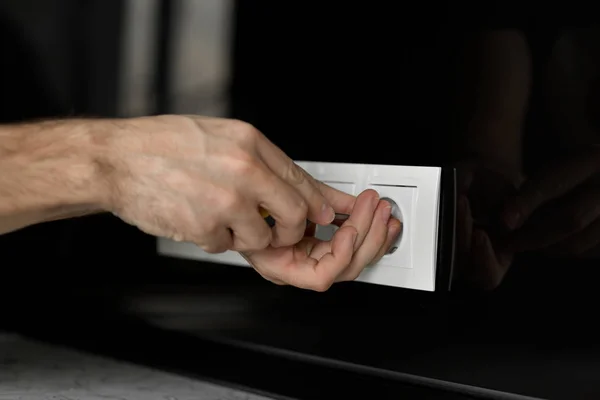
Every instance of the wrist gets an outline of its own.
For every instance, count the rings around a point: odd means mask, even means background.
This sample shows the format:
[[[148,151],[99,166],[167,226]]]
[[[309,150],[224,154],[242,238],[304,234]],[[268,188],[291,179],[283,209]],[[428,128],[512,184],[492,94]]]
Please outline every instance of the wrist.
[[[59,218],[63,215],[80,214],[103,211],[108,203],[108,189],[104,174],[103,161],[103,147],[98,139],[97,130],[102,121],[86,120],[63,120],[11,126],[0,134],[3,143],[7,143],[9,137],[11,146],[4,146],[5,152],[2,156],[3,173],[8,181],[4,185],[12,192],[21,188],[21,192],[5,211],[9,213],[41,213],[50,219]]]
[[[119,202],[119,188],[128,172],[125,155],[129,152],[127,142],[132,140],[132,133],[137,130],[133,122],[137,119],[100,119],[85,122],[83,129],[83,138],[80,144],[81,156],[85,164],[90,166],[86,180],[90,195],[88,200],[103,211],[114,212]]]

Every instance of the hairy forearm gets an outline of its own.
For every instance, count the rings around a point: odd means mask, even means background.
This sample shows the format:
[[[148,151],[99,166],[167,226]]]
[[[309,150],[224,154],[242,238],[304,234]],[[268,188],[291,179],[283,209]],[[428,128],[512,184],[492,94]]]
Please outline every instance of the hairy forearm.
[[[102,211],[108,203],[108,184],[104,178],[102,158],[103,148],[103,121],[65,120],[25,124],[0,126],[0,235],[32,224]]]

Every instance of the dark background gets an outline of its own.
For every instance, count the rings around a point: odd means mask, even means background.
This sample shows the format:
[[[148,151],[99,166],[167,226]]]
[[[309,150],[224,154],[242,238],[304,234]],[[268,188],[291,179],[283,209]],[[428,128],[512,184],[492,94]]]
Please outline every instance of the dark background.
[[[107,214],[34,226],[0,238],[2,251],[0,287],[5,325],[15,329],[104,351],[201,375],[221,374],[216,378],[295,397],[329,398],[370,389],[372,398],[384,398],[380,392],[438,397],[427,390],[442,389],[465,396],[500,397],[500,392],[549,398],[592,398],[600,396],[600,365],[597,324],[598,262],[543,258],[532,254],[517,261],[502,286],[492,293],[431,294],[353,283],[338,285],[324,295],[271,286],[251,271],[157,257],[154,240]],[[476,8],[446,3],[350,3],[258,1],[236,1],[230,116],[251,122],[295,159],[385,164],[448,165],[457,158],[449,145],[457,130],[454,101],[458,50],[473,35],[487,28],[518,28],[526,32],[534,58],[534,87],[544,74],[543,66],[559,33],[570,27],[588,24],[586,11],[572,12],[563,4],[559,7],[493,2]],[[117,114],[118,72],[123,5],[121,1],[19,1],[0,3],[0,121],[8,122],[58,116],[113,116]],[[156,113],[171,112],[168,96],[170,10],[177,2],[162,2],[155,69]],[[182,361],[188,353],[215,362],[226,357],[250,359],[263,353],[276,355],[256,360],[274,379],[249,370],[233,372]],[[180,333],[181,338],[155,333],[146,323]],[[528,125],[536,127],[536,96],[532,97]],[[328,389],[310,391],[302,382],[311,380]],[[240,346],[252,349],[252,354],[236,349]],[[536,164],[535,151],[527,163]]]

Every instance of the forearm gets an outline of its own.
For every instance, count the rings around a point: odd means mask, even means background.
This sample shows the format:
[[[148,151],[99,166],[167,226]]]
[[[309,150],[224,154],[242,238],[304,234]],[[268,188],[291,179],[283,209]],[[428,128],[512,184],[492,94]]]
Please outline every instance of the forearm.
[[[79,120],[65,120],[25,124],[0,126],[0,235],[36,223],[88,214],[104,210],[109,202],[109,189],[103,169],[103,126],[106,122]]]

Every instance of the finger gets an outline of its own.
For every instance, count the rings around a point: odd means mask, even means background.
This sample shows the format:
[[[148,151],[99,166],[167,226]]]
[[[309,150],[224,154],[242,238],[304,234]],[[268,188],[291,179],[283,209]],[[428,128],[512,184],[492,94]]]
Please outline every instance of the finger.
[[[379,204],[379,196],[376,191],[369,189],[362,192],[357,198],[353,209],[349,217],[341,227],[353,227],[358,233],[358,234],[355,244],[355,251],[361,246],[369,231],[374,217],[375,211]]]
[[[238,214],[230,223],[230,227],[233,234],[233,245],[232,250],[240,252],[249,252],[262,250],[269,246],[272,240],[272,230],[261,215],[258,210],[249,209],[247,212]]]
[[[297,190],[306,202],[308,219],[318,224],[325,225],[329,224],[334,218],[334,210],[320,191],[318,183],[305,171],[299,166],[292,161],[281,149],[276,146],[265,137],[261,135],[258,144],[258,150],[261,157],[267,166],[278,176],[285,182]]]
[[[388,218],[388,223],[383,223],[386,218],[387,210],[378,209],[373,224],[362,246],[356,251],[349,267],[338,277],[337,281],[352,281],[356,279],[365,268],[378,262],[388,251],[400,233],[402,228],[401,222],[394,218]]]
[[[477,286],[483,289],[488,290],[494,289],[500,285],[508,269],[508,265],[503,265],[498,258],[488,235],[483,231],[476,228],[473,232],[472,256],[471,261],[474,268],[472,278],[475,282]]]
[[[584,187],[574,193],[563,201],[558,202],[551,206],[542,207],[518,230],[514,232],[508,243],[511,250],[517,252],[537,250],[554,245],[585,229],[600,216],[600,191]]]
[[[256,180],[260,186],[253,189],[257,194],[260,207],[265,210],[260,213],[267,212],[275,222],[272,231],[271,245],[274,247],[282,247],[296,244],[302,239],[306,227],[307,209],[306,201],[289,185],[272,173],[269,173],[260,180]]]
[[[331,251],[331,246],[318,246],[324,244],[324,242],[314,237],[305,237],[302,241],[295,245],[297,252],[302,254],[302,256],[311,257],[318,261],[325,254]],[[315,250],[319,248],[318,252],[322,252],[320,256],[315,256]]]
[[[386,240],[384,244],[381,248],[379,252],[371,262],[372,265],[378,262],[387,254],[392,254],[397,251],[397,247],[394,247],[394,244],[398,239],[403,229],[403,225],[401,221],[397,219],[392,217],[388,223],[387,228],[387,236]]]
[[[354,250],[354,246],[358,233],[353,227],[342,227],[335,233],[331,243],[331,251],[323,256],[320,260],[310,257],[303,257],[304,253],[297,258],[295,262],[282,269],[278,278],[291,285],[301,288],[322,292],[327,290],[334,282],[336,278],[351,263]]]
[[[213,229],[207,236],[207,239],[199,240],[193,242],[204,251],[208,253],[215,254],[222,253],[232,248],[233,244],[233,240],[232,233],[229,229],[225,228]]]
[[[356,196],[351,195],[334,188],[322,182],[317,182],[318,187],[320,191],[332,207],[336,213],[343,214],[349,214],[352,212],[354,205],[356,201]]]
[[[600,219],[597,219],[583,230],[577,234],[572,236],[556,245],[555,252],[561,254],[567,254],[579,256],[596,247],[600,242]]]
[[[349,266],[337,279],[337,281],[355,280],[365,267],[371,263],[377,255],[387,238],[387,225],[391,216],[391,204],[386,201],[379,201],[371,222],[370,228],[363,242],[355,253]]]
[[[287,285],[286,283],[275,277],[270,276],[268,273],[262,271],[261,269],[254,266],[249,256],[245,254],[240,252],[240,254],[249,264],[253,266],[254,270],[264,279],[268,281],[277,285],[282,286]]]
[[[598,156],[595,152],[577,158],[566,163],[560,163],[552,168],[534,176],[524,182],[519,192],[508,201],[503,212],[503,220],[507,227],[512,230],[519,228],[524,222],[539,207],[549,201],[565,194],[588,179],[598,171]]]

